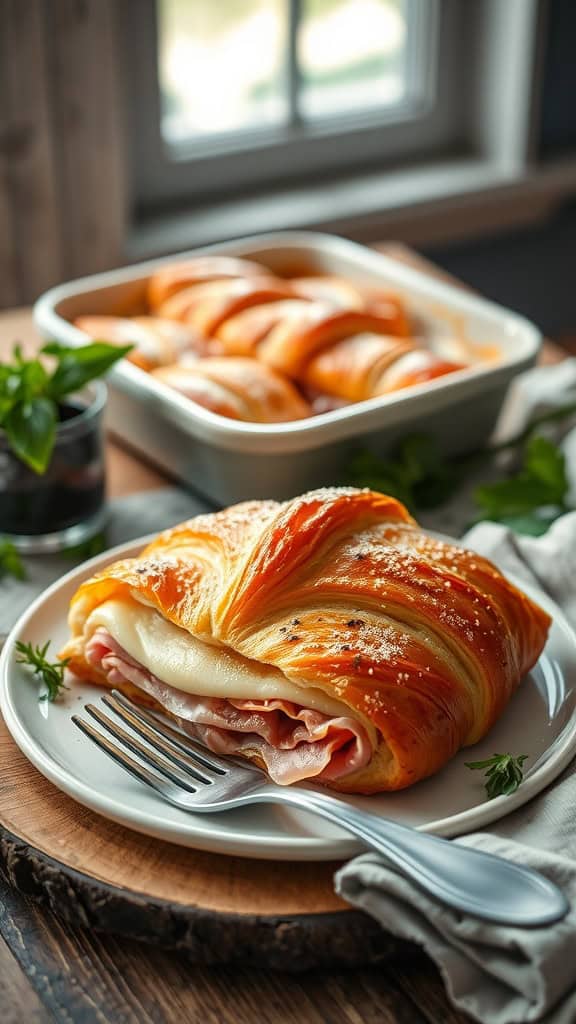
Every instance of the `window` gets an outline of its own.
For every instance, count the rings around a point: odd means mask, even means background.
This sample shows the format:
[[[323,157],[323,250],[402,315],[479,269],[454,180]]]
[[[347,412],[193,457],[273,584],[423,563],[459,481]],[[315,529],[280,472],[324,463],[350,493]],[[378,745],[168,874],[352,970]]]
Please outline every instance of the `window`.
[[[288,5],[280,0],[228,0],[187,3],[182,0],[158,0],[158,62],[161,108],[161,129],[164,142],[175,156],[183,145],[205,142],[226,134],[258,129],[296,128],[301,123],[315,124],[327,118],[355,113],[381,114],[409,98],[408,46],[415,44],[408,20],[408,0],[303,0],[302,5]]]
[[[460,92],[454,85],[459,48],[450,44],[458,32],[459,0],[176,0],[129,0],[125,8],[131,99],[133,174],[136,198],[142,205],[169,201],[197,201],[210,196],[237,196],[240,192],[285,184],[303,177],[391,163],[409,154],[424,153],[457,137],[464,110]]]

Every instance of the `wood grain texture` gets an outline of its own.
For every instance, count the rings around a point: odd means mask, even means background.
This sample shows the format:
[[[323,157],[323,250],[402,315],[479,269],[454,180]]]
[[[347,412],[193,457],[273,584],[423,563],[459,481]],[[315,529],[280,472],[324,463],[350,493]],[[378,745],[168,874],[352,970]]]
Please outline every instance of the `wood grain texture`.
[[[60,224],[63,242],[62,279],[71,278],[121,264],[126,228],[125,185],[124,172],[125,158],[120,77],[122,54],[117,53],[116,0],[56,0],[47,5],[47,37],[50,41],[53,133],[59,154],[58,184],[63,215]]]
[[[126,194],[121,67],[114,0],[0,0],[0,93],[2,100],[0,118],[0,308],[32,300],[57,282],[120,264],[122,257],[126,224]]]
[[[419,952],[409,961],[398,958],[376,967],[337,972],[321,970],[299,975],[240,967],[209,967],[191,963],[184,953],[148,948],[129,939],[100,935],[77,924],[69,925],[0,882],[0,928],[13,952],[16,968],[29,982],[28,1002],[36,995],[47,1015],[13,1017],[14,1023],[56,1021],[65,1024],[267,1024],[463,1024],[468,1019],[451,1011],[433,970]],[[3,1006],[3,1015],[14,1008],[13,1002]],[[430,1001],[430,986],[436,983],[435,998]]]
[[[6,234],[2,243],[2,266],[7,268],[7,277],[0,276],[0,305],[36,296],[57,282],[61,271],[60,214],[58,199],[56,154],[50,116],[49,59],[45,18],[46,4],[41,0],[29,0],[24,4],[16,0],[4,0],[0,6],[0,73],[2,81],[2,126],[0,132],[0,212]]]
[[[316,966],[364,964],[381,961],[400,945],[364,914],[348,908],[333,892],[334,863],[294,863],[287,872],[285,864],[214,855],[181,847],[133,832],[100,817],[68,798],[41,776],[15,746],[3,723],[0,727],[0,863],[7,878],[20,891],[45,903],[69,922],[138,938],[170,948],[185,949],[191,958],[200,962],[240,963],[300,970]]]
[[[0,1005],[2,1009],[2,1024],[21,1024],[25,1021],[29,1024],[40,1024],[47,1019],[47,1014],[23,971],[19,966],[17,960],[4,939],[0,939]]]

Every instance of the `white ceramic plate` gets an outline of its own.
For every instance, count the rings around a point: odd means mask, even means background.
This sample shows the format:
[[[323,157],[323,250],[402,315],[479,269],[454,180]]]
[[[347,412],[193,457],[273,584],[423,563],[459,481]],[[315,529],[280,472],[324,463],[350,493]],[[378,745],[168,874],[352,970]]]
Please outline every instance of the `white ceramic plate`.
[[[314,817],[279,807],[260,805],[212,815],[189,815],[162,802],[154,793],[126,774],[77,730],[70,719],[87,701],[98,699],[102,691],[82,683],[67,692],[65,699],[53,704],[38,699],[41,689],[28,670],[15,662],[15,641],[19,639],[39,644],[51,640],[51,651],[57,652],[67,634],[66,620],[69,601],[80,582],[112,560],[138,552],[146,541],[140,540],[109,551],[68,574],[43,593],[21,618],[7,640],[0,663],[1,708],[7,725],[18,746],[42,774],[70,796],[101,814],[130,828],[190,847],[249,857],[294,860],[324,860],[347,857],[359,851],[359,844],[338,829]],[[553,618],[549,641],[538,664],[521,685],[499,722],[484,741],[459,753],[440,773],[408,790],[369,798],[349,798],[356,805],[437,834],[452,836],[485,826],[520,806],[549,784],[576,754],[576,636],[556,606],[537,597]],[[482,773],[469,771],[463,762],[487,757],[496,751],[529,754],[524,782],[514,795],[486,801]]]

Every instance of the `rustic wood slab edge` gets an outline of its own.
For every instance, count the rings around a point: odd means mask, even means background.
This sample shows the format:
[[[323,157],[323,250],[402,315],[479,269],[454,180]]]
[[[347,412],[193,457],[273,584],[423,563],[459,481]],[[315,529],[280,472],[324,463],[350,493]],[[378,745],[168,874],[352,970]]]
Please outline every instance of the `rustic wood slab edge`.
[[[49,908],[69,924],[115,934],[184,953],[195,963],[235,964],[294,971],[316,968],[365,966],[383,961],[405,947],[365,914],[345,907],[332,892],[332,876],[337,865],[316,863],[279,863],[228,857],[188,849],[133,832],[83,808],[43,778],[16,747],[0,719],[0,871],[14,888]]]
[[[91,928],[185,953],[192,961],[202,964],[231,964],[296,972],[315,968],[368,966],[384,961],[404,949],[413,955],[416,947],[397,940],[366,915],[357,911],[279,917],[225,913],[217,914],[195,907],[149,898],[144,894],[107,885],[67,866],[29,845],[3,828],[0,837],[0,867],[8,882],[24,895],[47,907],[70,925]]]

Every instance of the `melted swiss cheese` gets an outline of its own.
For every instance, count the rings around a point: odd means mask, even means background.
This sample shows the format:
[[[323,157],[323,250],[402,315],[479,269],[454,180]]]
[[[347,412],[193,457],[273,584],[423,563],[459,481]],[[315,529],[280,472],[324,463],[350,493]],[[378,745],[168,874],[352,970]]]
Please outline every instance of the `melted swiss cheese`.
[[[105,628],[130,656],[162,681],[177,689],[191,694],[220,698],[285,699],[331,715],[350,716],[350,708],[328,696],[323,691],[307,686],[301,687],[287,679],[279,669],[244,658],[230,649],[210,645],[194,637],[185,630],[168,621],[154,608],[134,600],[111,599],[103,603],[88,616],[85,628],[85,640],[89,638],[99,626]]]

